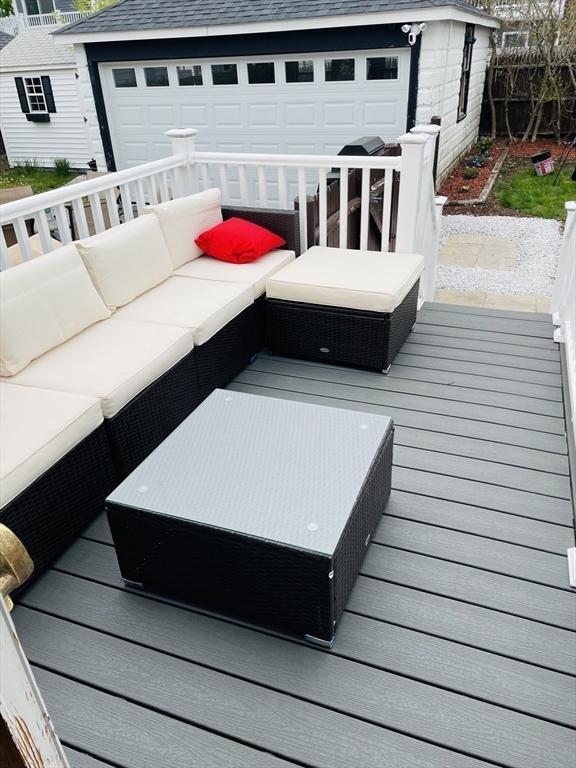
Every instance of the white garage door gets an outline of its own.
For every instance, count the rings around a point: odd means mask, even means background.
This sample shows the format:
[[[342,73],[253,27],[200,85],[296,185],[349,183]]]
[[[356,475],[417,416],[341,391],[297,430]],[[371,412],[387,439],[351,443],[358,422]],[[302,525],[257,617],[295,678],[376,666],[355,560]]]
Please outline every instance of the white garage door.
[[[335,153],[345,144],[364,135],[377,135],[391,141],[406,131],[410,54],[405,48],[372,51],[328,53],[320,55],[303,54],[268,57],[180,61],[176,60],[101,64],[100,68],[113,147],[117,168],[121,169],[166,156],[171,149],[163,132],[174,127],[194,127],[200,129],[197,145],[200,150],[277,153]]]

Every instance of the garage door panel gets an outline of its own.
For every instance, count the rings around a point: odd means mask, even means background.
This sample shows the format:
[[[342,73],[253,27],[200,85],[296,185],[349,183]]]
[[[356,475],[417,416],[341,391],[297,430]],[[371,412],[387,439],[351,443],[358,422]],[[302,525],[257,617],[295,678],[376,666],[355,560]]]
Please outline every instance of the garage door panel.
[[[168,155],[172,149],[164,134],[169,128],[191,126],[199,129],[198,149],[208,151],[251,152],[302,154],[337,153],[343,145],[366,134],[378,135],[390,142],[406,130],[410,53],[408,49],[387,49],[378,51],[346,51],[345,58],[355,58],[355,81],[324,82],[324,59],[345,57],[342,52],[319,54],[305,53],[281,56],[251,57],[250,61],[274,62],[275,84],[250,83],[246,63],[241,57],[233,59],[106,63],[100,65],[108,121],[117,168],[121,169]],[[368,80],[366,76],[367,57],[398,57],[398,79]],[[286,82],[285,61],[313,61],[313,82]],[[235,63],[238,77],[238,85],[212,85],[212,63]],[[147,87],[144,72],[145,66],[166,66],[169,76],[169,85],[165,87]],[[199,65],[202,72],[202,84],[179,85],[177,66],[194,67]],[[115,87],[113,72],[114,68],[134,69],[136,87]]]

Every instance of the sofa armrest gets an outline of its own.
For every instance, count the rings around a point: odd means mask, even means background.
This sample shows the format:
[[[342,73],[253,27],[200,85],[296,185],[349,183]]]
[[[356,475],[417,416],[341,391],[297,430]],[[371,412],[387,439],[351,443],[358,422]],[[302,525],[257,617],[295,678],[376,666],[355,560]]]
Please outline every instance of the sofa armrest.
[[[296,256],[300,256],[299,217],[298,211],[256,208],[250,208],[230,206],[226,206],[221,208],[224,220],[236,216],[247,220],[264,227],[272,231],[285,239],[287,249],[295,251]]]

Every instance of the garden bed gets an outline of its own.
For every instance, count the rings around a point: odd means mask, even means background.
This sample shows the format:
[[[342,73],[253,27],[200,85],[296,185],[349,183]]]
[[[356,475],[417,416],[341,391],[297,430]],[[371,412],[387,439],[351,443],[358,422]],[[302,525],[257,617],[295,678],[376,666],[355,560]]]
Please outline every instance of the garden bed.
[[[446,214],[455,214],[517,216],[534,216],[564,220],[564,201],[576,198],[576,183],[570,179],[576,160],[576,150],[571,150],[563,171],[555,184],[556,172],[546,177],[537,177],[533,170],[531,156],[546,149],[550,150],[558,167],[565,150],[565,145],[559,145],[553,140],[542,139],[532,143],[496,141],[485,156],[486,161],[472,180],[463,178],[467,168],[466,159],[480,154],[477,147],[466,156],[440,188],[440,194],[445,195],[456,205],[444,209]],[[508,154],[500,169],[495,183],[484,201],[477,202],[499,159],[507,149]]]
[[[31,187],[34,194],[38,194],[61,186],[67,183],[77,176],[78,173],[70,170],[69,166],[63,164],[57,168],[53,168],[37,167],[30,163],[25,163],[21,165],[17,165],[0,172],[0,189],[7,189],[15,187],[27,186]]]

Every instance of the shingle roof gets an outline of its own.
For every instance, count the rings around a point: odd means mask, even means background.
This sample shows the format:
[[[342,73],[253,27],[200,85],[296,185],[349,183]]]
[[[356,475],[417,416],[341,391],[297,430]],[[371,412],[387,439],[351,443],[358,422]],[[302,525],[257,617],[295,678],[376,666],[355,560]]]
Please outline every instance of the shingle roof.
[[[0,50],[6,46],[13,38],[13,36],[9,34],[2,31],[0,31]]]
[[[394,10],[407,10],[454,6],[486,16],[484,12],[473,7],[464,0],[236,0],[232,3],[219,0],[121,0],[117,4],[60,30],[56,34],[99,32],[114,32],[168,28],[189,28],[201,26],[288,20],[292,19],[315,18],[324,16],[372,13]]]
[[[18,71],[33,70],[39,67],[61,66],[66,64],[75,65],[75,58],[73,48],[66,45],[56,44],[51,33],[54,29],[47,26],[23,30],[2,49],[0,56],[0,70]]]

